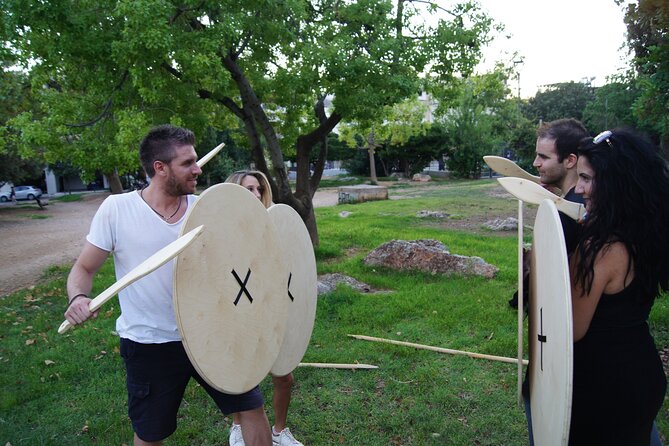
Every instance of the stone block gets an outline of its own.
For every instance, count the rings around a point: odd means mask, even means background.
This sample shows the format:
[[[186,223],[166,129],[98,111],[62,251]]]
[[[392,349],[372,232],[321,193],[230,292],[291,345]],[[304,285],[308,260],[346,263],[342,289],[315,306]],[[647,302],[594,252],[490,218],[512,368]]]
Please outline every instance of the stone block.
[[[383,186],[365,185],[355,185],[351,186],[340,186],[338,189],[338,204],[359,203],[367,201],[384,200],[388,199],[388,192],[387,187]]]

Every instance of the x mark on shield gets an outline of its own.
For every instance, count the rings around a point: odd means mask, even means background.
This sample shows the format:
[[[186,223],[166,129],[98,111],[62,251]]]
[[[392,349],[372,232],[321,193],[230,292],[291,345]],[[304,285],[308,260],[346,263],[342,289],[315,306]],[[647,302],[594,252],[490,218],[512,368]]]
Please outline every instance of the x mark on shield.
[[[293,272],[289,273],[288,285],[287,289],[288,295],[291,301],[294,301],[294,296],[291,294],[290,289],[290,285],[292,278],[292,273]]]
[[[231,272],[239,284],[240,286],[240,290],[234,302],[235,307],[238,303],[240,298],[241,298],[242,294],[246,294],[247,297],[252,304],[253,299],[246,286],[249,279],[251,273],[250,268],[248,271],[243,282],[239,277],[234,269]]]

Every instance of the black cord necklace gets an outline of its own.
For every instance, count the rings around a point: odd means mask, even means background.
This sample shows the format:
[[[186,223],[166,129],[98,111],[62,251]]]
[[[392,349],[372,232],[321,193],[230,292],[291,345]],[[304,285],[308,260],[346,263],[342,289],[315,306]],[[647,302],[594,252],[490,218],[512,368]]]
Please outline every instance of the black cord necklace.
[[[150,208],[152,210],[160,217],[165,221],[167,221],[171,219],[176,215],[180,208],[182,200],[180,196],[179,199],[178,205],[176,209],[173,214],[168,217],[163,216],[163,215],[154,209],[143,197],[143,190],[145,189],[141,189],[140,192],[140,196],[142,199]]]

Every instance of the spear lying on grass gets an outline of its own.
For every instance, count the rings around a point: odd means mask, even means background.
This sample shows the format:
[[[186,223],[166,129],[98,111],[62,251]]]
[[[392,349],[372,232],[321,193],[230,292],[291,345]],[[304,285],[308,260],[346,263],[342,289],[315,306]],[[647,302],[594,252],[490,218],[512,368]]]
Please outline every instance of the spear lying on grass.
[[[299,363],[299,367],[308,367],[323,368],[346,369],[377,369],[378,366],[366,364],[354,364],[332,363]]]
[[[375,342],[387,343],[421,349],[422,349],[444,353],[468,356],[474,358],[486,359],[503,362],[517,364],[518,360],[516,358],[512,358],[490,355],[468,352],[431,346],[420,344],[373,337],[361,335],[355,335],[349,334],[348,336],[357,339]],[[526,365],[528,361],[523,359],[522,363]]]

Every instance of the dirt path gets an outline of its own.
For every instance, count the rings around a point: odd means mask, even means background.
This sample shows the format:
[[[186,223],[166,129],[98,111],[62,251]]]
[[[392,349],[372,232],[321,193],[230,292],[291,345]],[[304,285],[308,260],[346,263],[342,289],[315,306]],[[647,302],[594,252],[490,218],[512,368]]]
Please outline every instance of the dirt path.
[[[54,265],[72,265],[81,251],[93,216],[108,193],[83,194],[83,200],[76,202],[67,202],[53,201],[42,210],[28,202],[17,205],[9,204],[0,204],[0,297],[37,283],[46,269]],[[336,205],[338,197],[336,189],[325,189],[317,192],[314,198],[314,206],[319,207]]]
[[[99,205],[108,194],[104,193],[85,194],[83,200],[69,203],[53,201],[42,210],[27,203],[18,205],[6,204],[0,210],[0,244],[2,251],[0,258],[0,296],[36,283],[40,278],[45,269],[53,265],[72,264],[81,250],[92,218]]]

